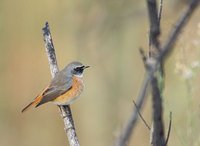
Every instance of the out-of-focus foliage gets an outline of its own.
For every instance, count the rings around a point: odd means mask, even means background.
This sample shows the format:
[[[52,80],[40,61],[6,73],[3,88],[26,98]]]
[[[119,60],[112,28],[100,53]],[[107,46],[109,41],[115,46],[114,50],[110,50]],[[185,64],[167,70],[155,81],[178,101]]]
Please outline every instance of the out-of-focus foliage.
[[[0,145],[5,146],[37,146],[67,145],[67,138],[63,128],[63,122],[60,116],[58,108],[52,102],[35,109],[34,108],[22,115],[20,111],[27,104],[36,96],[38,95],[51,79],[50,73],[42,36],[42,28],[47,20],[49,22],[57,57],[58,64],[60,69],[64,68],[69,62],[76,60],[91,66],[84,74],[86,85],[85,90],[80,99],[71,105],[80,144],[86,146],[107,146],[112,145],[114,139],[129,116],[134,108],[132,101],[137,96],[141,83],[144,72],[143,63],[138,51],[139,47],[147,48],[148,21],[146,5],[145,1],[128,0],[124,1],[117,0],[79,0],[75,1],[63,0],[34,0],[36,1],[24,0],[13,1],[7,0],[1,0],[0,3],[0,78]],[[166,80],[163,99],[164,111],[164,121],[167,129],[169,118],[169,112],[172,111],[173,117],[172,130],[169,141],[169,145],[183,146],[184,145],[192,145],[196,146],[200,145],[199,109],[200,81],[199,67],[200,51],[200,19],[199,8],[187,26],[182,33],[171,56],[166,60],[165,67]],[[185,3],[172,1],[164,1],[163,14],[161,22],[162,30],[162,35],[161,40],[163,40],[176,20],[181,14],[181,10],[185,7]],[[149,132],[140,119],[137,127],[131,138],[130,145],[149,145]],[[150,98],[149,96],[142,113],[149,124],[151,124],[151,107]]]

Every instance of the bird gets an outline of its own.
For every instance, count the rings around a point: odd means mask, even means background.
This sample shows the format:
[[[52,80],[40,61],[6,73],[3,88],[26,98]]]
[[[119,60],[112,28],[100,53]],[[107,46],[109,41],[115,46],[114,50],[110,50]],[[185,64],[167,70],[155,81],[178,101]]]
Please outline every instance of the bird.
[[[58,72],[52,80],[40,94],[29,104],[21,111],[23,113],[29,109],[33,106],[37,107],[43,104],[48,102],[52,102],[58,105],[68,105],[75,101],[81,94],[82,93],[84,88],[83,73],[84,70],[90,66],[88,66],[83,65],[81,62],[75,61],[70,63],[62,70],[63,71]]]

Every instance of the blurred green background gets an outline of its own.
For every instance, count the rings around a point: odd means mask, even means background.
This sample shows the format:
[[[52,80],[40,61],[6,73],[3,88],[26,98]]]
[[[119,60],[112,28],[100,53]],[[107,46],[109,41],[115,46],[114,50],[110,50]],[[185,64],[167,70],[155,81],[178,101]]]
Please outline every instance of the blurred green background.
[[[47,21],[49,22],[57,57],[59,68],[62,69],[71,61],[80,61],[92,67],[85,71],[84,77],[86,86],[81,98],[71,105],[73,115],[78,136],[81,145],[86,146],[106,146],[113,145],[115,138],[135,108],[132,102],[137,97],[145,71],[141,57],[137,48],[142,47],[147,51],[148,37],[148,18],[146,5],[145,1],[129,0],[76,0],[72,1],[68,0],[20,0],[16,1],[12,0],[0,0],[0,47],[1,51],[0,64],[0,146],[39,146],[68,145],[67,138],[64,130],[63,122],[60,116],[59,109],[52,103],[46,104],[36,109],[34,107],[24,114],[21,113],[22,108],[38,95],[51,79],[50,71],[43,40],[42,29]],[[200,76],[199,69],[200,65],[199,61],[200,57],[200,9],[198,9],[188,24],[182,32],[174,50],[170,56],[166,61],[165,66],[166,80],[163,100],[165,129],[168,129],[169,117],[169,112],[172,111],[173,115],[172,131],[169,140],[169,145],[174,146],[200,146],[200,103],[199,96],[200,92],[199,87]],[[187,4],[187,1],[170,0],[164,1],[163,14],[161,22],[162,32],[161,40],[164,40]],[[140,146],[149,145],[149,132],[139,118],[138,124],[130,140],[129,145],[135,145]],[[151,126],[151,101],[149,96],[141,113]]]

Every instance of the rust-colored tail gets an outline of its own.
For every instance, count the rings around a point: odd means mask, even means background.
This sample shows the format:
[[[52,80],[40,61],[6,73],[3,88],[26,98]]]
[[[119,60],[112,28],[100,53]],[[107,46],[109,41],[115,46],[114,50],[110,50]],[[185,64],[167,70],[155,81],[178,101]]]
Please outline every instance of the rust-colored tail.
[[[33,106],[39,103],[41,102],[39,101],[41,101],[43,97],[43,93],[49,88],[49,84],[42,92],[39,96],[35,98],[35,100],[25,107],[21,112],[23,113]]]
[[[32,102],[24,108],[21,112],[23,113],[33,106],[37,104],[41,101],[43,96],[41,95],[39,96]]]

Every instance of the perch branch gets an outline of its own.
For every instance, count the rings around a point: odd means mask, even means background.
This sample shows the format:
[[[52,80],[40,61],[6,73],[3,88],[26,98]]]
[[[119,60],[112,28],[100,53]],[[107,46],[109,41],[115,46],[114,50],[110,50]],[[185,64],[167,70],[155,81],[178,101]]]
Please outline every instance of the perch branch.
[[[73,120],[72,115],[70,108],[70,106],[59,106],[61,114],[62,119],[63,118],[65,129],[68,139],[70,146],[80,146],[78,140],[75,129]],[[48,22],[46,22],[46,26],[43,29],[43,36],[45,43],[46,51],[50,67],[52,77],[54,78],[55,76],[59,71],[57,64],[56,58],[55,51],[53,44],[51,35]]]

